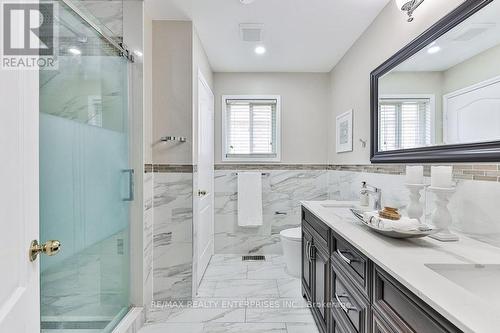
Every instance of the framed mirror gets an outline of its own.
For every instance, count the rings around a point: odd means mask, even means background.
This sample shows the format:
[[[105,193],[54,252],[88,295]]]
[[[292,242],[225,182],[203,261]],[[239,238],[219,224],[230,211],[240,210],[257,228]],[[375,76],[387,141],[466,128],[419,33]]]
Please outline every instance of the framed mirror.
[[[500,161],[500,1],[486,0],[467,0],[371,73],[371,162],[378,163],[486,162]]]

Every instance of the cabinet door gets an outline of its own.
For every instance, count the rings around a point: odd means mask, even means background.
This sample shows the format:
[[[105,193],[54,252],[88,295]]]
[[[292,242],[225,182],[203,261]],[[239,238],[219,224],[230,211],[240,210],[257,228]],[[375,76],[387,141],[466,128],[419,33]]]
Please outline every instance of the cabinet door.
[[[393,331],[388,328],[388,327],[379,316],[375,311],[373,311],[372,324],[372,333],[393,333]]]
[[[321,326],[326,330],[327,325],[328,309],[327,304],[329,301],[329,258],[328,251],[318,244],[313,246],[313,256],[314,280],[313,284],[314,286],[313,290],[314,296],[314,309],[320,321]]]
[[[310,301],[312,301],[312,284],[311,286],[312,278],[312,271],[311,267],[312,265],[311,250],[313,242],[311,234],[307,230],[303,222],[302,231],[302,279],[303,295]]]

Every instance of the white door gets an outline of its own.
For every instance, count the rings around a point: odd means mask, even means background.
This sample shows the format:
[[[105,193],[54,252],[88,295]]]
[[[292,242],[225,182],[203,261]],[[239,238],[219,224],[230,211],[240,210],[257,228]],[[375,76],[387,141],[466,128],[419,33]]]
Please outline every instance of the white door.
[[[214,95],[200,71],[198,74],[198,177],[197,206],[196,233],[196,244],[197,272],[196,271],[197,286],[201,281],[203,275],[214,252],[214,196],[213,192],[214,172]]]
[[[0,332],[31,333],[40,332],[39,269],[39,259],[31,263],[28,257],[28,249],[32,240],[38,240],[38,116],[38,72],[29,70],[0,70],[0,212],[0,280]]]

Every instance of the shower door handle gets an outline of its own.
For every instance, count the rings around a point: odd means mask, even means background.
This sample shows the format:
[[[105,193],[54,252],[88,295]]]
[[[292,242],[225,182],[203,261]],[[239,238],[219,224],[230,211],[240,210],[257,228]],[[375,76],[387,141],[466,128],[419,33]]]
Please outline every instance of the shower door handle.
[[[134,199],[134,169],[126,169],[121,171],[123,172],[121,173],[127,173],[128,175],[128,193],[127,197],[124,198],[123,201],[133,201]]]

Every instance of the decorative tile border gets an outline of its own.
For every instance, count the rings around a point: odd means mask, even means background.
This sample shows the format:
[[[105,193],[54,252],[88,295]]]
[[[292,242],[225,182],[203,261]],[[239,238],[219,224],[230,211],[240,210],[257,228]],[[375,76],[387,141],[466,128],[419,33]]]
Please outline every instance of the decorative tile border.
[[[475,164],[473,165],[454,165],[454,175],[457,179],[476,180],[489,181],[493,181],[500,182],[500,164]]]
[[[327,164],[215,164],[215,170],[243,170],[241,171],[248,170],[327,170]]]
[[[370,165],[328,165],[328,170],[345,171],[357,172],[374,173],[388,174],[399,175],[404,175],[406,172],[406,165],[398,164],[382,164],[384,165],[378,164],[372,164]]]
[[[468,180],[474,180],[487,181],[500,182],[500,164],[447,164],[448,165],[453,167],[453,174],[455,179]],[[388,174],[401,175],[405,175],[406,171],[406,165],[402,164],[381,165],[374,164],[370,165],[328,165],[329,170],[345,171]],[[431,172],[431,165],[424,165],[424,175],[430,178]],[[446,165],[446,164],[438,164],[441,165]]]
[[[405,175],[406,171],[406,164],[381,164],[359,165],[338,165],[316,164],[215,164],[215,170],[329,170],[359,172],[400,175]],[[474,180],[500,182],[500,164],[438,164],[441,165],[448,165],[453,166],[453,172],[455,179],[468,180]],[[181,165],[159,164],[145,164],[145,173],[149,173],[153,172],[158,173],[192,173],[197,171],[197,165]],[[431,165],[424,165],[424,175],[429,177],[431,173]]]
[[[184,165],[162,164],[145,164],[144,168],[144,172],[147,173],[152,173],[150,172],[157,173],[193,173],[194,170],[196,170],[196,166],[192,165]]]

